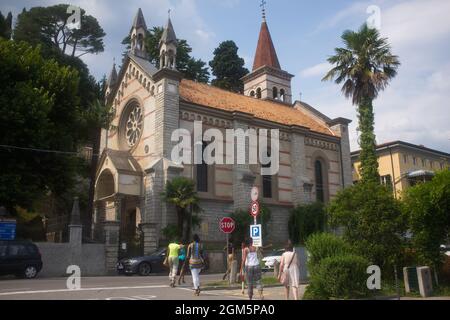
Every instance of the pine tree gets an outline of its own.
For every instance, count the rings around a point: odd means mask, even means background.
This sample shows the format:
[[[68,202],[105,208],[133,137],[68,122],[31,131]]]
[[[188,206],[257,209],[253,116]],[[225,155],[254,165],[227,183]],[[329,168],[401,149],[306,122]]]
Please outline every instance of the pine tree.
[[[212,85],[235,92],[242,93],[243,91],[243,83],[241,78],[250,72],[244,67],[245,63],[243,58],[239,57],[238,52],[238,48],[234,42],[235,41],[225,41],[220,44],[219,47],[215,49],[213,59],[209,64],[212,70],[212,74],[216,77],[212,82]]]

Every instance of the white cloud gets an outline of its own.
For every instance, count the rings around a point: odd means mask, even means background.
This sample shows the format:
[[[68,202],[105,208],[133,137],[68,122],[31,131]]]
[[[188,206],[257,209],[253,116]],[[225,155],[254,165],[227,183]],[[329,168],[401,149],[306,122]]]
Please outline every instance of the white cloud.
[[[303,70],[300,72],[300,76],[304,78],[313,77],[322,77],[330,70],[331,66],[329,63],[325,62],[326,63],[321,63],[311,67]]]

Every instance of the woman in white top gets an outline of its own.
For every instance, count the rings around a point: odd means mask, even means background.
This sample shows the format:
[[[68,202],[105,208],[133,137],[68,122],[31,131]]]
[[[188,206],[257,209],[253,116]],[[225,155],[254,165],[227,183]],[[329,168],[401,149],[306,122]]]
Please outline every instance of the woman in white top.
[[[281,258],[280,266],[279,281],[281,278],[282,272],[286,273],[285,291],[286,299],[289,300],[289,292],[291,287],[293,292],[294,300],[298,300],[299,276],[299,268],[297,256],[294,249],[291,241],[289,240],[287,244],[284,252]]]
[[[246,242],[246,247],[243,251],[243,255],[242,260],[240,271],[240,276],[241,278],[245,267],[245,273],[247,281],[248,289],[248,295],[250,300],[254,299],[253,298],[253,289],[255,285],[260,293],[260,298],[264,300],[262,282],[261,284],[262,277],[260,263],[258,256],[258,248],[254,247],[252,239],[248,239]]]

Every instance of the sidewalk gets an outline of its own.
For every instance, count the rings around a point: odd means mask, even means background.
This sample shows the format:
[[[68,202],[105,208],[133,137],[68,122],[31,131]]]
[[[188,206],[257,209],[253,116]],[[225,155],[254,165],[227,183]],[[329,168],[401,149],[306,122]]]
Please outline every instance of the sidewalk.
[[[284,287],[280,286],[270,286],[264,288],[264,300],[285,300],[285,294]],[[234,288],[226,289],[209,289],[205,288],[204,291],[212,291],[216,294],[226,296],[239,297],[243,299],[248,299],[247,290],[245,290],[244,296],[242,293],[240,288],[232,289]],[[302,299],[307,285],[301,285],[299,289],[299,299]],[[255,288],[254,293],[254,300],[260,300],[259,295],[257,290]],[[291,291],[290,296],[290,300],[293,300],[292,293]]]

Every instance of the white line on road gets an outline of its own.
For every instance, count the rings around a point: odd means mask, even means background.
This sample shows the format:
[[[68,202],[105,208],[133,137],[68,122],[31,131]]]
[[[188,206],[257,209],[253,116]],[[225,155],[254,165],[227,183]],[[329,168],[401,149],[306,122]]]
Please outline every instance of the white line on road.
[[[75,289],[77,290],[69,289],[62,289],[46,290],[26,291],[22,291],[10,292],[0,293],[0,296],[16,295],[29,294],[52,293],[63,292],[71,292],[92,291],[96,291],[117,290],[140,289],[148,289],[165,288],[169,288],[169,286],[165,285],[161,285],[159,286],[145,286],[123,287],[103,287],[85,288]]]

